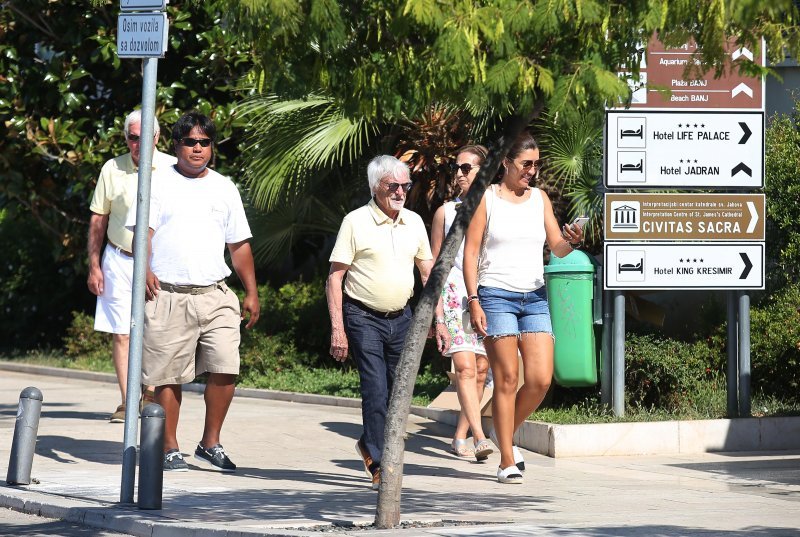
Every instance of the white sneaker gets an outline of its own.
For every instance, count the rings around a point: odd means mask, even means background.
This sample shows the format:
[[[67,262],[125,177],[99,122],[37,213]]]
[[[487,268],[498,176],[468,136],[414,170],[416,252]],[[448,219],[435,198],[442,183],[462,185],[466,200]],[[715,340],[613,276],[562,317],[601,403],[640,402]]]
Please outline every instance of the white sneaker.
[[[498,467],[497,476],[498,482],[505,484],[523,484],[523,475],[516,466],[510,466],[504,469]]]
[[[517,446],[512,444],[512,451],[514,459],[515,464],[521,473],[525,471],[525,463],[524,458],[521,452]],[[493,443],[500,449],[499,443],[497,439],[495,430],[493,428],[490,432],[490,437]]]

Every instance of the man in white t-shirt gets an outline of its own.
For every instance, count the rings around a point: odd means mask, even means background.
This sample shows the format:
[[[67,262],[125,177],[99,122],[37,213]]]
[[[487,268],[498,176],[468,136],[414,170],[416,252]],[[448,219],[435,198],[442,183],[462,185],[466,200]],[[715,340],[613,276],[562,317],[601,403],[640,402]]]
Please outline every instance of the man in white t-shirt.
[[[87,283],[89,290],[97,296],[94,327],[97,331],[113,333],[112,355],[121,395],[121,403],[109,419],[113,423],[123,423],[125,418],[133,267],[132,248],[133,233],[125,226],[128,211],[137,194],[141,123],[141,110],[136,110],[126,117],[124,128],[126,142],[130,152],[107,161],[102,168],[90,205],[91,213],[88,240],[89,273]],[[175,163],[176,158],[154,150],[152,161],[153,171],[167,168]],[[146,389],[142,395],[142,402],[152,401],[153,395],[152,389]],[[154,149],[159,139],[159,124],[154,120]],[[102,249],[104,240],[108,240],[106,246]]]
[[[176,165],[158,173],[154,178],[151,193],[149,223],[150,263],[147,274],[142,366],[143,381],[156,386],[156,400],[165,409],[164,471],[187,471],[188,467],[178,446],[177,427],[182,397],[181,385],[192,381],[197,374],[209,373],[204,396],[206,407],[204,433],[194,453],[195,458],[216,471],[233,472],[236,468],[220,444],[220,432],[234,393],[234,380],[239,371],[240,321],[249,315],[246,328],[253,327],[260,313],[252,252],[248,240],[251,234],[238,189],[229,179],[208,168],[216,129],[211,119],[195,111],[181,116],[172,131],[177,159]],[[240,311],[238,296],[223,281],[231,272],[224,260],[226,246],[230,254],[232,265],[245,289],[246,295]],[[128,227],[135,226],[136,212],[133,206],[128,215]]]

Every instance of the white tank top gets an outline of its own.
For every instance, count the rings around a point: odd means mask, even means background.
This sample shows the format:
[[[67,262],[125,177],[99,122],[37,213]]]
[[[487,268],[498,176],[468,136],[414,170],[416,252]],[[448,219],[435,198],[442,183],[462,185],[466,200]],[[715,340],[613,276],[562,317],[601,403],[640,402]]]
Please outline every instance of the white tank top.
[[[478,284],[482,286],[494,287],[516,292],[530,292],[544,286],[543,263],[543,249],[546,238],[542,195],[539,189],[533,187],[529,199],[522,203],[516,204],[498,197],[494,185],[486,192],[487,202],[487,228],[479,257],[478,276]]]
[[[460,204],[460,200],[457,200],[444,203],[444,233],[445,237],[451,228],[455,218],[457,210],[457,204]],[[463,272],[463,261],[464,241],[462,240],[455,258],[454,261],[454,267]]]

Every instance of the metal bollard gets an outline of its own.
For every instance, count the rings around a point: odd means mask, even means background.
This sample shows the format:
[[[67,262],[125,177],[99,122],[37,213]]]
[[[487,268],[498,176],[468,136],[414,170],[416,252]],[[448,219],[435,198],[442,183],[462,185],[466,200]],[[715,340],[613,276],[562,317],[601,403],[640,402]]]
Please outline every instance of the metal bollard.
[[[6,481],[10,485],[28,485],[31,481],[31,472],[43,397],[41,391],[34,387],[27,387],[21,392],[15,426]]]
[[[138,508],[143,509],[160,510],[162,506],[164,445],[165,411],[159,404],[151,403],[144,408],[141,414],[141,423],[139,461]]]

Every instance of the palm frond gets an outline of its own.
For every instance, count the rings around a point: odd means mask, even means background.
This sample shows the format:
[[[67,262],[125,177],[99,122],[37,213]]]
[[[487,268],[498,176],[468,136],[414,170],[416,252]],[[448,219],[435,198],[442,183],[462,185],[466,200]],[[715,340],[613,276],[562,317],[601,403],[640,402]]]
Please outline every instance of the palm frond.
[[[256,207],[272,210],[284,195],[295,195],[304,190],[310,180],[323,169],[348,164],[358,159],[374,141],[378,133],[378,126],[364,119],[354,120],[345,116],[343,110],[331,99],[324,96],[314,95],[302,100],[284,101],[272,94],[260,94],[245,100],[239,107],[240,114],[248,121],[250,132],[243,152],[247,163],[243,179],[249,187],[252,201]]]
[[[592,175],[593,169],[602,158],[602,126],[591,123],[584,117],[580,117],[575,120],[565,124],[552,123],[546,127],[542,139],[547,165],[548,175],[556,188],[562,188],[577,180],[588,173]]]

